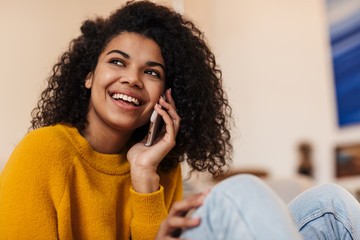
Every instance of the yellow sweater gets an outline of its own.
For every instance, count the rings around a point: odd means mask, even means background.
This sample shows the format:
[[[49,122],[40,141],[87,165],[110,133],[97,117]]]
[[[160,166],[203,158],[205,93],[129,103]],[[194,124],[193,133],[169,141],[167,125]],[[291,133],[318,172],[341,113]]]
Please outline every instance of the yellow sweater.
[[[182,185],[180,166],[166,173],[159,173],[161,186],[159,191],[149,194],[139,194],[132,189],[131,185],[129,164],[126,159],[126,152],[112,155],[96,153],[75,128],[63,125],[57,125],[32,131],[17,145],[0,177],[0,239],[62,239],[66,240],[77,239],[99,239],[103,240],[118,239],[139,239],[153,239],[161,222],[166,216],[171,205],[182,197]]]

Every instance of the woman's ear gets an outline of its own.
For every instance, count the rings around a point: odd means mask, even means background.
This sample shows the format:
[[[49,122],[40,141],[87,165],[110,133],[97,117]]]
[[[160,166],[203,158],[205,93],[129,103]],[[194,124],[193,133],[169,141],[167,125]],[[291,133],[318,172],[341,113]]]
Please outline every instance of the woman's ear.
[[[93,73],[91,72],[90,71],[86,77],[85,82],[85,88],[90,89],[91,89],[93,80]]]

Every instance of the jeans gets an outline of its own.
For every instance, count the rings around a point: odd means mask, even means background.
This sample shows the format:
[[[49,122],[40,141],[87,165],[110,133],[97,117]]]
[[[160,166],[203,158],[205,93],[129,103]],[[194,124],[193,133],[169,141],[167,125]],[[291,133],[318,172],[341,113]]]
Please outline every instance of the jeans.
[[[347,192],[342,188],[334,184],[326,184],[311,189],[300,195],[290,203],[288,208],[274,192],[259,179],[253,176],[244,174],[229,178],[215,186],[206,198],[203,205],[194,212],[193,216],[202,218],[200,225],[194,228],[186,229],[180,237],[197,240],[228,239],[238,239],[245,240],[249,239],[270,240],[297,240],[303,239],[307,240],[324,239],[334,240],[339,239],[359,239],[360,223],[360,207],[357,201]]]
[[[323,240],[327,239],[346,240],[360,240],[360,204],[352,195],[340,186],[333,184],[325,184],[309,189],[290,202],[288,208],[291,211],[298,228],[304,239],[319,239]]]

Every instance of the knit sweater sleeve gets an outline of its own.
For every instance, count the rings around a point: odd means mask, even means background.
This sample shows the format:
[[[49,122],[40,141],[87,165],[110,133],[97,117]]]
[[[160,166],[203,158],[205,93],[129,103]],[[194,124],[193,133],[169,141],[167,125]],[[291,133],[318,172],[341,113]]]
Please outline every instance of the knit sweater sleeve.
[[[41,133],[40,134],[31,132],[18,145],[12,154],[0,176],[0,233],[1,239],[57,239],[57,233],[56,204],[59,199],[64,186],[59,180],[55,180],[53,177],[66,171],[66,167],[56,170],[51,167],[54,163],[57,155],[54,151],[53,145],[49,135]]]
[[[182,196],[182,179],[180,166],[162,178],[160,189],[156,192],[148,194],[143,194],[135,192],[132,188],[130,189],[132,200],[132,209],[133,217],[131,223],[131,236],[133,240],[143,240],[154,239],[161,223],[167,216],[170,208],[175,201],[181,200]]]

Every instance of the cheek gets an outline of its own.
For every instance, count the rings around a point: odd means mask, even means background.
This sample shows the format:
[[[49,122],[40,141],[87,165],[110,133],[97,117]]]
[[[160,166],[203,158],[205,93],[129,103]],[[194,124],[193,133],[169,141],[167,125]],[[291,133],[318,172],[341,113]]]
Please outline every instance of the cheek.
[[[95,94],[100,97],[100,96],[103,97],[105,93],[106,95],[107,88],[116,80],[112,80],[115,78],[108,74],[104,74],[102,75],[98,75],[97,79],[95,79],[95,80],[92,87],[92,94]]]
[[[159,97],[158,98],[159,100],[160,96],[162,96],[164,94],[165,90],[165,83],[162,83],[158,85],[157,88],[157,93]]]
[[[161,95],[162,96],[163,94],[165,89],[164,84],[156,83],[152,83],[152,84],[147,86],[147,89],[150,100],[153,104],[157,103]]]
[[[119,74],[115,72],[110,68],[105,67],[101,66],[95,74],[93,80],[93,85],[96,85],[97,88],[104,88],[108,86],[113,82],[114,82],[120,78]]]

